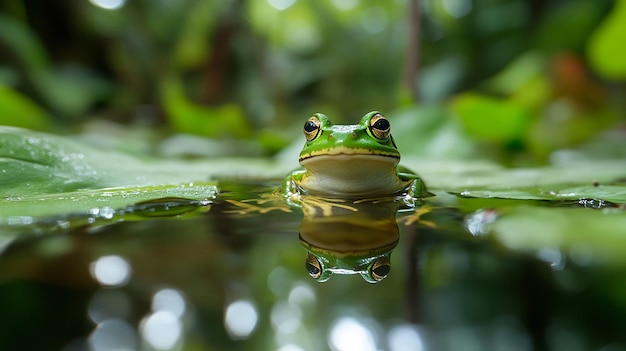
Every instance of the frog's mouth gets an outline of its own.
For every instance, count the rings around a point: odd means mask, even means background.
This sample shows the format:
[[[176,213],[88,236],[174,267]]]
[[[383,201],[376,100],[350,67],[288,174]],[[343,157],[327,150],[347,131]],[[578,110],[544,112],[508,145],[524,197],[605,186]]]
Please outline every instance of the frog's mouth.
[[[315,158],[323,158],[339,156],[347,156],[351,157],[359,155],[365,156],[378,157],[382,157],[386,158],[395,159],[397,164],[400,158],[399,154],[395,153],[387,153],[382,151],[363,148],[357,148],[337,147],[330,149],[324,149],[317,151],[312,152],[307,155],[303,156],[299,158],[300,163],[304,166],[303,162]]]
[[[299,163],[312,173],[331,174],[343,175],[349,178],[361,179],[371,173],[375,174],[379,173],[387,175],[392,171],[395,173],[395,168],[399,162],[400,158],[399,154],[395,153],[387,153],[376,150],[372,150],[363,148],[355,148],[337,147],[339,148],[328,149],[317,151],[301,157],[300,156]]]
[[[314,193],[318,193],[342,196],[354,196],[378,194],[389,194],[397,192],[404,186],[397,176],[396,168],[400,159],[398,155],[387,155],[379,153],[372,153],[369,149],[366,154],[358,153],[357,149],[346,149],[353,151],[349,153],[338,150],[332,152],[315,155],[310,155],[300,160],[300,164],[306,168],[306,174],[302,182],[303,187]]]

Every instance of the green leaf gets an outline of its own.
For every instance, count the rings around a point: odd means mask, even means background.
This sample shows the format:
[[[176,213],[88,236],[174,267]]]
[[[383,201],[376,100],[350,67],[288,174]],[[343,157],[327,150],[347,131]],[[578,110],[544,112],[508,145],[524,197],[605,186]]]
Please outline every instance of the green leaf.
[[[112,220],[119,221],[121,216],[130,214],[149,216],[151,213],[143,214],[147,203],[151,203],[155,206],[148,208],[152,211],[160,205],[172,207],[188,205],[208,205],[217,193],[217,188],[213,182],[190,184],[175,184],[140,186],[131,186],[115,188],[85,189],[62,193],[44,194],[37,194],[11,197],[0,199],[0,225],[26,225],[36,223],[43,219],[57,218],[53,222],[66,221],[69,226],[71,219],[84,225],[86,221],[100,220]],[[167,211],[161,213],[167,216]]]
[[[45,98],[48,105],[52,107],[55,111],[63,115],[76,118],[82,116],[89,108],[113,92],[113,85],[104,79],[100,77],[90,69],[76,65],[64,65],[53,70],[41,71],[31,73],[34,82],[41,95]]]
[[[34,102],[27,97],[10,88],[0,84],[0,125],[5,125],[21,127],[32,129],[43,130],[49,129],[48,114]]]
[[[601,25],[596,30],[592,35],[589,41],[587,49],[587,53],[589,57],[590,64],[594,70],[604,77],[611,79],[626,79],[626,45],[624,45],[624,36],[626,32],[626,0],[616,0],[614,8]]]
[[[57,220],[67,221],[66,227],[85,223],[87,219],[119,220],[131,214],[136,215],[142,208],[152,212],[161,205],[169,203],[178,208],[205,206],[217,193],[216,183],[209,180],[207,166],[192,164],[186,166],[170,162],[153,162],[145,161],[119,153],[102,151],[68,139],[18,128],[0,127],[0,184],[0,226],[18,228],[32,224],[49,224],[48,229],[56,227]],[[131,207],[139,203],[144,203],[141,208]],[[151,202],[153,206],[146,206],[144,202]]]
[[[182,24],[181,32],[176,41],[175,48],[172,53],[173,59],[177,66],[183,70],[203,65],[201,64],[207,61],[207,57],[211,54],[211,46],[206,44],[210,39],[216,25],[217,21],[221,14],[217,3],[208,1],[203,1],[188,5],[186,20]]]
[[[458,122],[450,120],[450,109],[434,105],[428,106],[410,107],[397,110],[389,115],[392,120],[393,135],[399,149],[404,157],[409,155],[436,158],[461,158],[468,157],[475,149],[473,144],[462,130]]]
[[[450,192],[468,197],[531,200],[548,200],[552,201],[575,200],[586,198],[622,203],[626,203],[626,186],[622,181],[626,171],[626,164],[622,159],[610,160],[588,160],[583,162],[560,165],[530,168],[505,168],[493,163],[482,161],[465,161],[461,160],[447,161],[426,161],[410,157],[404,157],[402,163],[406,166],[417,171],[424,179],[428,187],[433,190]]]
[[[545,15],[541,16],[542,20],[537,29],[537,33],[533,35],[535,39],[537,47],[546,52],[579,52],[584,46],[589,34],[602,18],[606,7],[605,2],[598,1],[578,0],[570,0],[555,6],[547,6]]]
[[[452,106],[455,112],[459,117],[466,131],[471,135],[482,140],[490,142],[503,143],[520,138],[523,134],[529,122],[530,115],[527,109],[514,103],[473,93],[464,93],[456,98],[453,102]]]
[[[176,131],[184,133],[200,135],[210,137],[235,137],[242,138],[251,135],[251,130],[239,106],[232,104],[227,104],[217,107],[206,106],[193,102],[186,97],[183,85],[178,79],[172,78],[163,83],[162,91],[164,106],[166,110],[168,119]]]
[[[22,62],[24,63],[29,70],[42,70],[49,68],[49,63],[45,48],[33,32],[25,25],[8,16],[0,15],[0,43],[4,43],[18,58]]]
[[[543,74],[546,64],[546,60],[543,55],[535,51],[530,51],[519,56],[494,76],[485,82],[486,87],[495,93],[509,95],[515,94],[519,90],[528,85],[531,80]]]
[[[572,200],[589,199],[607,201],[618,203],[626,204],[626,186],[622,185],[588,186],[574,186],[546,185],[548,186],[514,189],[476,190],[464,190],[461,194],[468,197],[491,198],[516,199],[531,200],[549,200],[553,201],[564,200]]]

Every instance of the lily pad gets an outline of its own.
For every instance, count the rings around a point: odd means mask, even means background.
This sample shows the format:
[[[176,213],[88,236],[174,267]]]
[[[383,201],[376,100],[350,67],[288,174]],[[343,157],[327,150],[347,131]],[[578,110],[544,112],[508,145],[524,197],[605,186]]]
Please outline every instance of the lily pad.
[[[492,198],[531,200],[575,200],[592,199],[617,203],[626,203],[626,186],[615,185],[597,186],[590,185],[588,186],[581,186],[561,187],[557,186],[549,187],[536,187],[524,189],[498,190],[466,190],[460,193],[460,195],[469,197]]]
[[[505,168],[486,161],[451,161],[427,162],[409,158],[403,163],[412,169],[417,169],[430,189],[449,192],[467,197],[530,200],[548,200],[555,201],[588,198],[621,203],[626,203],[626,185],[624,181],[626,177],[626,164],[621,160],[609,160],[589,161],[559,165],[530,168]]]
[[[218,190],[215,182],[209,180],[209,176],[192,164],[186,167],[170,162],[161,162],[141,160],[121,153],[102,151],[68,139],[18,128],[0,127],[0,181],[2,185],[0,192],[0,226],[19,227],[40,223],[62,223],[67,226],[98,220],[122,219],[122,216],[142,210],[153,211],[159,204],[182,205],[206,206],[216,195]],[[153,202],[153,206],[130,207],[145,202]]]

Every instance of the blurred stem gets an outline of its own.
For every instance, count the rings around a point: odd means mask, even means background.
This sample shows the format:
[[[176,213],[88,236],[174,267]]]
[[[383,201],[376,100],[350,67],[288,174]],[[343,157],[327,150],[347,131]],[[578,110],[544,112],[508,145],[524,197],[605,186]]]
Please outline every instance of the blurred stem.
[[[224,87],[228,84],[228,71],[229,65],[232,65],[234,60],[233,53],[233,43],[236,33],[243,22],[241,16],[244,5],[244,0],[231,1],[231,6],[224,15],[220,16],[212,43],[212,53],[204,71],[204,85],[202,91],[201,101],[210,104],[217,104],[228,88]]]
[[[405,68],[405,82],[410,96],[414,103],[419,102],[418,76],[419,78],[419,59],[420,45],[419,41],[420,33],[420,4],[419,0],[409,0],[408,7],[409,16],[408,21],[407,53]]]

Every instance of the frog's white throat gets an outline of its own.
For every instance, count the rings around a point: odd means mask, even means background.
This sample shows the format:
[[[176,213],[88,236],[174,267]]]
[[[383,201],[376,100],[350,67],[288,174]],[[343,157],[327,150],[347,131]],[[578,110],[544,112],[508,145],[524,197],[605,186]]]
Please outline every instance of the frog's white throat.
[[[300,164],[306,168],[306,174],[301,183],[302,187],[313,194],[336,196],[351,196],[389,195],[401,191],[407,184],[399,179],[396,168],[400,160],[399,156],[390,156],[370,154],[333,154],[331,155],[319,155],[301,160]]]

